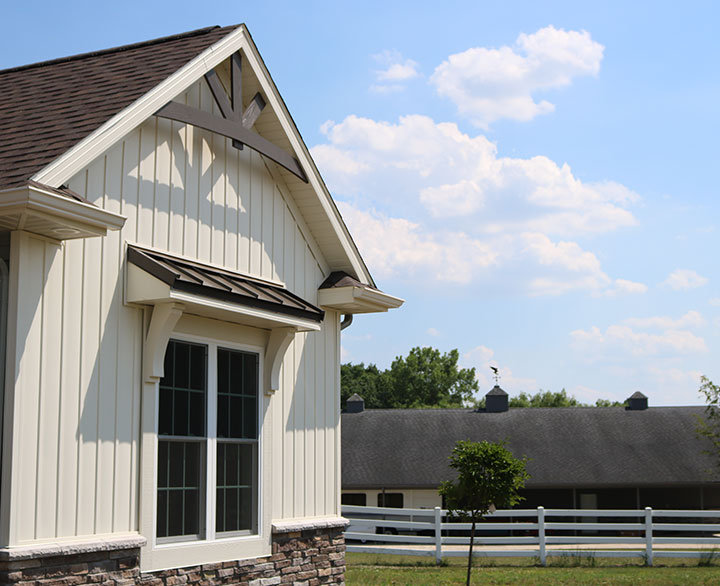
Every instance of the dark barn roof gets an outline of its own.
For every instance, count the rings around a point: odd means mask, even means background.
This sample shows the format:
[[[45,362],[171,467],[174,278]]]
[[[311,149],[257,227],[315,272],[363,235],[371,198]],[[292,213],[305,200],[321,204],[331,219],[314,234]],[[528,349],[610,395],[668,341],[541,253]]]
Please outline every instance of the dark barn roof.
[[[0,105],[0,190],[25,185],[29,178],[79,142],[115,115],[237,27],[208,28],[145,42],[0,71],[2,98]]]
[[[529,488],[653,486],[664,485],[683,485],[712,482],[713,459],[702,452],[710,446],[696,432],[697,416],[704,414],[704,407],[654,407],[639,412],[617,408],[518,408],[500,413],[476,412],[468,409],[372,410],[342,414],[342,489],[363,488],[435,488],[443,481],[454,477],[447,460],[457,440],[507,440],[507,446],[515,456],[528,456]]]

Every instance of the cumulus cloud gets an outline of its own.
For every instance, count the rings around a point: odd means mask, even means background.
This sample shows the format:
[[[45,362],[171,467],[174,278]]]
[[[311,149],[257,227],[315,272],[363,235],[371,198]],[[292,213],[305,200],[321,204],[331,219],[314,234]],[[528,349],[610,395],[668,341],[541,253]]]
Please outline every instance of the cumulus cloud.
[[[349,204],[340,202],[338,207],[354,235],[360,251],[375,273],[381,276],[391,276],[401,271],[407,274],[420,273],[425,279],[429,276],[440,281],[459,283],[469,283],[480,269],[484,269],[496,262],[497,254],[486,244],[461,233],[450,232],[437,234],[428,234],[417,224],[402,218],[393,218],[374,211],[361,211]]]
[[[359,197],[406,213],[409,204],[421,203],[425,212],[436,218],[467,219],[482,211],[481,229],[487,233],[532,231],[569,236],[597,234],[637,224],[629,208],[641,198],[625,186],[609,181],[586,183],[576,178],[568,164],[559,165],[547,157],[538,156],[527,159],[498,156],[496,145],[482,135],[472,136],[462,132],[455,123],[437,123],[427,116],[418,115],[402,116],[397,123],[384,122],[350,115],[340,123],[327,123],[322,127],[329,142],[312,148],[312,152],[332,192],[346,196]]]
[[[606,296],[643,293],[647,286],[624,279],[614,279],[604,273],[595,254],[585,250],[574,238],[599,234],[637,224],[630,208],[640,197],[623,185],[608,181],[588,183],[576,178],[569,167],[540,156],[527,159],[498,156],[496,145],[483,136],[469,136],[452,123],[437,123],[425,115],[402,116],[396,124],[351,115],[340,123],[328,122],[322,127],[328,142],[311,150],[331,189],[339,199],[347,200],[342,211],[370,265],[383,276],[417,273],[424,267],[437,280],[468,283],[489,266],[513,269],[511,279],[524,278],[524,288],[534,295],[558,294],[582,289]]]
[[[706,321],[702,315],[697,311],[691,310],[679,318],[675,319],[667,316],[656,316],[644,318],[629,318],[623,321],[624,324],[633,327],[643,329],[661,329],[668,330],[686,328],[699,328],[705,325]]]
[[[514,47],[505,46],[498,48],[475,47],[450,56],[436,68],[430,79],[439,95],[449,98],[456,106],[460,114],[469,118],[479,127],[484,127],[496,120],[503,118],[525,121],[554,110],[554,105],[546,100],[536,101],[533,95],[540,91],[567,86],[578,76],[597,75],[603,56],[604,46],[593,40],[587,31],[566,31],[550,25],[532,34],[519,34]]]
[[[382,68],[375,71],[376,84],[370,87],[373,92],[385,93],[403,90],[405,86],[403,83],[419,76],[418,67],[418,63],[411,59],[404,58],[400,52],[396,50],[386,50],[381,53],[372,56],[380,64]]]
[[[714,297],[716,298],[711,298],[708,303],[709,303],[709,305],[717,307],[720,307],[720,297]]]
[[[437,337],[441,335],[441,332],[435,328],[432,327],[427,329],[426,333],[434,337]]]
[[[676,291],[684,290],[688,290],[700,287],[704,285],[708,282],[707,278],[700,275],[695,271],[688,269],[677,269],[668,276],[662,284]]]
[[[604,332],[599,328],[594,326],[587,330],[578,329],[570,333],[575,349],[585,354],[588,358],[597,359],[613,355],[631,355],[635,357],[687,355],[706,353],[708,349],[704,339],[687,330],[673,329],[666,330],[659,334],[637,331],[627,325],[617,324],[608,327]]]

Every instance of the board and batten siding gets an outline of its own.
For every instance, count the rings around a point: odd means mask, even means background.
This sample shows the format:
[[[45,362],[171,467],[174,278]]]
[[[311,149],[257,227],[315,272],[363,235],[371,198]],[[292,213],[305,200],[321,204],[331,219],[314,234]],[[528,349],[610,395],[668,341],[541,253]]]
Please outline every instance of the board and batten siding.
[[[92,535],[138,531],[141,374],[144,309],[123,304],[125,242],[147,246],[254,276],[285,283],[288,289],[314,304],[328,267],[276,169],[252,149],[235,150],[229,140],[198,129],[153,116],[70,180],[68,187],[103,208],[126,216],[124,228],[101,237],[57,243],[25,233],[13,233],[11,269],[16,277],[16,319],[10,324],[15,360],[9,359],[15,381],[13,425],[9,545],[15,545]],[[327,311],[321,332],[298,334],[288,350],[281,369],[281,387],[270,400],[270,429],[263,430],[272,450],[272,482],[262,490],[273,519],[339,515],[339,314]],[[204,83],[195,83],[179,100],[206,110],[217,110]]]

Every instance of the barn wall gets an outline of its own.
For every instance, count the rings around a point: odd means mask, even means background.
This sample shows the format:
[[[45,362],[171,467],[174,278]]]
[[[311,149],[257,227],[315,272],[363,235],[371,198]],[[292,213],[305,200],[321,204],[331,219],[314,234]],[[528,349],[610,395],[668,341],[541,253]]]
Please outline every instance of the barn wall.
[[[249,148],[235,150],[228,140],[194,128],[152,117],[69,182],[69,187],[101,207],[128,217],[123,230],[102,237],[56,243],[19,232],[14,235],[13,252],[19,264],[15,360],[9,360],[15,383],[12,467],[12,503],[9,544],[16,544],[94,534],[138,531],[140,407],[143,309],[123,304],[125,243],[137,243],[251,275],[285,283],[291,291],[314,303],[326,267],[284,184],[261,156]],[[287,352],[281,371],[281,388],[270,401],[271,416],[272,480],[266,500],[274,519],[335,515],[339,507],[339,315],[328,311],[321,333],[299,334]],[[216,108],[204,84],[196,84],[179,100],[209,110]]]

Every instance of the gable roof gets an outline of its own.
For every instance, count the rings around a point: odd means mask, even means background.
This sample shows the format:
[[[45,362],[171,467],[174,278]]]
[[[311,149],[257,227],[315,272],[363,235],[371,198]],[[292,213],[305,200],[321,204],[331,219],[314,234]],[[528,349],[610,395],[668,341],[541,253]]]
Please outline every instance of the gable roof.
[[[437,488],[442,481],[455,477],[448,464],[448,457],[457,440],[492,441],[507,440],[507,446],[516,457],[528,456],[529,488],[653,486],[662,485],[685,485],[718,481],[707,472],[713,469],[714,460],[703,451],[708,448],[707,441],[696,433],[697,416],[704,414],[704,406],[692,407],[654,407],[641,411],[632,411],[621,408],[518,408],[500,413],[476,412],[470,409],[376,410],[342,414],[342,485],[343,489],[362,488]]]
[[[342,270],[350,273],[364,284],[375,284],[276,87],[246,27],[214,27],[128,46],[0,71],[0,86],[10,98],[0,103],[0,191],[22,187],[32,180],[49,189],[58,189],[83,168],[211,70],[219,66],[234,53],[242,51],[269,106],[254,127],[258,133],[295,155],[307,176],[307,184],[287,172],[277,171],[290,189],[295,205],[318,245],[324,260],[318,259],[324,271]]]
[[[237,27],[207,28],[145,42],[28,65],[0,71],[0,85],[3,89],[2,114],[0,118],[0,190],[23,186],[39,171],[196,56]]]

